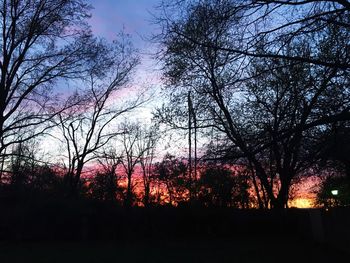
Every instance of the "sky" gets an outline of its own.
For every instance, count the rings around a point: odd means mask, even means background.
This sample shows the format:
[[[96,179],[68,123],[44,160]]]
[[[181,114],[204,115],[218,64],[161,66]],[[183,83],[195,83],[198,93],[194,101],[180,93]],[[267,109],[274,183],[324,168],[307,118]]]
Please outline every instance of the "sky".
[[[162,0],[86,0],[92,6],[91,15],[89,21],[92,31],[95,36],[102,37],[110,41],[114,40],[122,30],[131,35],[133,44],[138,51],[141,59],[141,62],[133,76],[132,89],[125,89],[123,93],[126,98],[136,94],[135,90],[149,88],[150,90],[148,94],[154,94],[151,101],[144,106],[134,111],[125,117],[132,121],[138,121],[150,123],[152,116],[152,111],[163,103],[161,96],[161,90],[162,84],[160,79],[161,75],[157,61],[152,58],[156,50],[155,45],[148,40],[152,34],[157,31],[157,25],[152,23],[153,15],[157,12],[156,7]],[[173,154],[184,151],[187,144],[187,139],[182,136],[172,136],[170,145],[167,140],[164,140],[164,145],[159,146],[160,155],[163,156],[167,151]],[[58,152],[59,144],[55,147],[50,147],[53,153]],[[51,139],[48,143],[52,145]]]
[[[155,7],[159,4],[160,0],[88,0],[87,2],[91,4],[93,8],[92,13],[92,18],[89,20],[94,34],[99,35],[111,40],[115,37],[117,33],[123,29],[133,36],[134,43],[137,48],[144,48],[148,45],[147,41],[141,39],[150,35],[156,29],[156,25],[152,24],[152,16],[156,11]]]
[[[149,123],[152,116],[152,112],[156,106],[160,106],[163,102],[160,95],[162,86],[161,77],[161,72],[157,63],[152,57],[156,51],[156,46],[148,40],[151,36],[157,32],[158,26],[153,23],[154,17],[157,13],[156,7],[160,4],[162,0],[88,0],[87,2],[91,4],[93,8],[91,12],[92,16],[89,22],[93,33],[97,36],[101,36],[111,41],[116,38],[117,34],[122,30],[131,35],[134,46],[138,49],[141,58],[141,62],[134,77],[134,81],[133,85],[141,88],[150,87],[154,95],[152,101],[145,107],[139,109],[135,114],[133,112],[133,117],[138,116],[136,120],[139,121],[140,119]],[[187,140],[181,136],[172,136],[171,148],[165,145],[161,147],[163,152],[169,152],[173,153],[182,151],[187,144]]]
[[[152,22],[153,16],[156,12],[156,7],[160,2],[161,0],[88,0],[87,2],[92,5],[92,16],[89,21],[93,33],[97,36],[103,37],[110,41],[116,39],[119,32],[124,31],[131,35],[132,40],[134,47],[138,50],[141,60],[141,64],[138,66],[137,71],[134,77],[134,86],[139,86],[140,88],[148,86],[159,87],[161,86],[160,75],[160,70],[158,70],[157,62],[152,58],[156,50],[155,46],[148,40],[157,30],[157,26]],[[150,117],[150,108],[159,102],[155,101],[150,107],[144,111]]]

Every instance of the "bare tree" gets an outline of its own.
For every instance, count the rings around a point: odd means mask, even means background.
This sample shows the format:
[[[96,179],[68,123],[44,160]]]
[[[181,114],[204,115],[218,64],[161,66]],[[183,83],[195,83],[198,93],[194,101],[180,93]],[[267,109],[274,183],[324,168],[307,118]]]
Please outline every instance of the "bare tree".
[[[7,189],[16,196],[23,194],[29,196],[33,194],[58,194],[61,186],[61,179],[54,170],[52,164],[44,162],[39,148],[40,142],[35,139],[31,139],[14,146],[10,156],[7,157],[6,168],[2,182],[2,186]]]
[[[306,57],[299,54],[281,54],[283,46],[289,42],[296,41],[301,37],[307,37],[315,41],[315,48],[322,37],[315,39],[315,35],[321,36],[330,26],[339,28],[337,39],[341,41],[344,36],[348,36],[350,28],[349,14],[350,10],[350,1],[299,1],[289,0],[281,1],[259,0],[242,1],[230,0],[221,1],[213,0],[200,1],[194,0],[181,0],[173,3],[169,1],[163,1],[160,7],[163,14],[158,20],[163,28],[163,33],[176,35],[180,39],[185,39],[190,43],[207,48],[212,48],[241,56],[285,59],[296,62],[304,62],[322,66],[340,69],[348,71],[350,67],[348,54],[345,50],[349,48],[349,43],[336,47],[331,51],[337,56],[328,57],[310,56]],[[210,23],[223,22],[233,27],[227,36],[235,40],[229,45],[224,42],[211,42],[199,35],[193,34],[194,28],[182,23],[190,11],[200,13],[204,16],[209,15],[208,10],[215,17],[216,21],[209,17]],[[264,52],[257,50],[256,46],[261,44],[264,39]]]
[[[25,0],[11,1],[3,0],[0,4],[1,35],[0,40],[1,53],[0,66],[0,155],[11,145],[20,143],[32,138],[46,130],[48,126],[38,127],[52,118],[52,98],[53,88],[57,80],[64,78],[75,78],[82,75],[85,71],[84,61],[94,55],[94,40],[91,36],[89,28],[86,23],[86,19],[89,15],[89,7],[83,0]]]
[[[80,85],[86,85],[81,93],[74,94],[68,100],[68,104],[73,104],[66,110],[61,112],[57,121],[60,127],[64,140],[68,155],[68,166],[66,178],[71,193],[76,194],[79,187],[82,172],[85,164],[98,157],[97,151],[101,149],[121,132],[114,128],[116,119],[122,115],[134,109],[142,103],[140,97],[130,100],[123,101],[121,92],[126,88],[130,77],[133,70],[138,63],[138,59],[135,55],[130,43],[126,38],[121,38],[120,42],[115,41],[112,45],[104,44],[101,48],[103,52],[94,60],[95,65],[91,69],[90,79],[84,80]]]
[[[137,144],[138,151],[141,155],[139,161],[142,171],[143,184],[144,190],[144,196],[143,201],[145,208],[150,204],[151,184],[152,180],[154,176],[154,160],[156,157],[156,149],[157,143],[160,138],[159,129],[158,125],[155,125],[148,128],[144,127],[141,131],[140,138]]]
[[[307,33],[287,42],[283,39],[274,39],[275,47],[282,56],[247,56],[242,45],[246,39],[241,37],[247,17],[237,10],[234,1],[202,1],[197,4],[191,4],[175,21],[165,18],[165,30],[161,40],[163,49],[160,55],[164,62],[165,75],[168,80],[167,85],[177,89],[172,95],[191,89],[201,102],[198,116],[203,116],[203,127],[212,127],[226,136],[231,145],[225,144],[229,158],[245,157],[254,169],[273,207],[280,208],[286,206],[291,179],[306,166],[310,159],[311,154],[308,150],[308,146],[322,129],[320,125],[341,120],[349,112],[348,97],[348,76],[345,68],[325,65],[313,61],[316,57],[331,61],[338,59],[344,62],[346,58],[334,51],[334,44],[339,51],[347,45],[348,32],[334,24],[323,28],[321,37],[320,32],[312,29],[318,48]],[[269,39],[261,38],[252,47],[254,51],[264,54],[270,52]],[[284,58],[302,56],[305,60],[286,59]],[[243,52],[233,52],[232,45],[237,47]],[[334,101],[335,96],[338,101]]]
[[[133,202],[133,184],[132,177],[138,164],[141,164],[143,178],[143,182],[146,189],[148,196],[149,194],[149,178],[151,170],[151,164],[153,159],[155,140],[154,142],[154,137],[148,137],[149,135],[144,134],[141,127],[140,123],[133,123],[125,122],[120,126],[123,133],[121,141],[122,146],[121,163],[127,179],[127,190],[125,202],[125,207],[130,207]],[[149,154],[151,156],[146,156]]]

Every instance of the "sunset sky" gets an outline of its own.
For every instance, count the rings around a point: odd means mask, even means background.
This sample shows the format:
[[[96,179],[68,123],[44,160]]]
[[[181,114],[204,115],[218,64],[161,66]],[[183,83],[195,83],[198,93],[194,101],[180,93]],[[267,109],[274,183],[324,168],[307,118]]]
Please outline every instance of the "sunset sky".
[[[125,118],[132,122],[140,122],[148,124],[151,122],[152,114],[155,108],[161,106],[162,102],[161,90],[162,86],[159,62],[153,58],[157,49],[156,45],[149,40],[151,36],[157,32],[158,26],[154,24],[153,16],[157,11],[156,7],[162,0],[134,0],[126,1],[104,0],[88,0],[87,2],[92,5],[91,16],[89,21],[92,31],[95,36],[104,38],[110,41],[118,39],[118,33],[123,31],[130,35],[133,45],[137,49],[140,59],[140,63],[132,77],[132,83],[126,88],[117,94],[118,100],[122,97],[129,98],[138,94],[140,90],[148,90],[145,96],[153,98],[144,105],[128,114],[123,115],[118,121],[122,121]],[[178,134],[164,140],[158,148],[159,156],[163,156],[167,153],[176,154],[187,154],[187,138]],[[49,153],[50,158],[60,151],[60,143],[58,145],[50,138],[42,144],[44,151]],[[63,84],[65,89],[70,88],[65,84]]]
[[[138,49],[139,54],[141,58],[141,62],[134,77],[133,86],[140,88],[150,88],[150,93],[153,93],[152,100],[146,106],[137,110],[133,117],[137,116],[138,120],[149,122],[152,116],[151,112],[157,107],[161,106],[162,102],[160,93],[162,85],[161,79],[161,73],[158,62],[153,58],[157,48],[153,42],[149,41],[152,34],[156,34],[158,27],[154,22],[154,17],[157,13],[157,7],[161,2],[161,0],[130,0],[126,1],[104,0],[90,0],[88,1],[92,6],[92,16],[90,20],[91,27],[94,34],[110,40],[116,39],[118,32],[124,30],[131,35],[134,46]],[[162,155],[168,152],[174,154],[183,151],[187,146],[187,139],[182,136],[174,136],[171,138],[173,139],[172,148],[168,147],[164,141],[164,146],[159,149]]]
[[[161,0],[130,0],[126,1],[106,0],[88,0],[92,7],[91,13],[92,17],[89,20],[92,31],[95,36],[102,37],[110,41],[118,39],[118,33],[123,31],[130,35],[134,46],[138,51],[141,59],[140,63],[132,77],[132,83],[120,93],[118,93],[118,97],[132,97],[141,89],[149,89],[148,95],[153,93],[152,100],[145,105],[125,117],[130,121],[140,121],[149,124],[152,117],[152,112],[156,107],[160,107],[163,102],[161,91],[162,86],[160,65],[153,57],[157,50],[157,46],[149,40],[153,34],[157,34],[158,25],[154,24],[154,15],[158,14],[156,6],[160,4]],[[187,135],[181,134],[173,134],[172,136],[168,136],[160,142],[157,148],[157,157],[160,161],[164,155],[168,153],[178,156],[187,156],[188,152],[188,142]],[[294,194],[295,199],[290,201],[290,206],[305,207],[312,206],[312,200],[314,197],[314,190],[315,182],[310,179],[298,184]],[[52,141],[52,137],[42,143],[47,158],[57,158],[57,152],[62,151],[60,143],[57,141],[58,145]],[[207,141],[202,143],[199,138],[198,151],[199,153]]]
[[[141,63],[134,78],[134,86],[138,87],[147,86],[151,86],[159,91],[161,86],[160,75],[161,73],[156,61],[151,58],[157,48],[148,39],[157,32],[157,25],[154,24],[153,17],[157,12],[156,7],[162,1],[158,0],[130,0],[126,1],[104,0],[89,0],[88,2],[93,6],[90,23],[93,33],[98,36],[103,37],[111,41],[117,37],[118,32],[123,30],[127,33],[131,35],[133,43],[140,53],[141,59]],[[315,196],[311,192],[315,185],[312,180],[308,180],[303,184],[299,184],[298,190],[295,194],[295,199],[290,201],[290,206],[303,207],[309,207],[313,205],[311,200]],[[186,138],[179,136],[176,143],[172,143],[173,147],[171,148],[164,146],[160,148],[161,155],[168,151],[173,153],[178,152],[186,152],[187,142]],[[161,98],[156,96],[154,100],[146,107],[141,108],[135,116],[145,116],[148,121],[151,117],[152,108],[161,104]]]
[[[87,0],[92,5],[93,9],[91,10],[92,16],[89,22],[93,32],[96,36],[103,37],[110,41],[116,39],[119,32],[124,31],[131,36],[134,47],[138,50],[141,61],[136,73],[133,77],[134,79],[133,86],[141,88],[152,87],[152,92],[158,92],[161,85],[159,68],[156,63],[152,58],[156,50],[155,46],[148,39],[157,31],[157,27],[153,22],[153,16],[156,12],[156,6],[161,2],[158,0],[132,0],[126,1],[104,0]],[[141,113],[146,115],[147,118],[150,118],[150,113],[153,106],[160,103],[157,100],[150,103],[147,108],[141,109]]]
[[[85,197],[102,201],[117,201],[125,207],[154,204],[218,206],[222,207],[274,209],[345,206],[349,206],[350,120],[350,53],[344,52],[349,49],[350,27],[346,22],[350,15],[350,1],[301,1],[178,0],[19,0],[2,1],[0,47],[0,191],[10,189],[15,196],[25,188],[29,197],[33,189],[41,195],[57,193],[63,198]],[[161,192],[165,199],[160,201]]]

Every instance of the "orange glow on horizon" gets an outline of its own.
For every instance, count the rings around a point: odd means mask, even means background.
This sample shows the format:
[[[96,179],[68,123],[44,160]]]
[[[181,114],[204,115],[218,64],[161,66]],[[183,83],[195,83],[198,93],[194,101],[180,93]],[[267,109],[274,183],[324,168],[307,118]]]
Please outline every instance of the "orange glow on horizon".
[[[300,208],[314,208],[315,206],[315,204],[314,199],[310,198],[299,197],[301,198],[297,198],[293,200],[290,200],[289,203],[289,207]]]
[[[288,203],[288,207],[293,208],[313,208],[317,207],[316,202],[316,189],[320,179],[316,176],[308,176],[298,182],[293,184],[292,194]],[[189,202],[189,194],[188,190],[177,193],[176,192],[172,193],[173,200],[171,200],[168,190],[164,182],[156,181],[151,182],[150,187],[150,201],[157,202],[161,205],[168,205],[177,206],[179,202]],[[143,202],[144,188],[141,167],[136,166],[132,179],[132,191],[134,195],[135,201],[134,205],[139,206],[144,206]],[[94,176],[95,173],[99,171],[103,172],[104,171],[102,166],[98,164],[93,164],[88,167],[87,171],[85,171],[84,176],[87,180],[87,184],[90,184],[89,179]],[[127,178],[124,170],[119,166],[117,170],[118,178],[118,185],[121,187],[126,189],[127,185]],[[234,174],[238,173],[242,167],[242,166],[237,165],[230,168]],[[248,190],[250,195],[254,198],[255,192],[252,185]],[[249,208],[258,208],[256,200],[249,204]]]

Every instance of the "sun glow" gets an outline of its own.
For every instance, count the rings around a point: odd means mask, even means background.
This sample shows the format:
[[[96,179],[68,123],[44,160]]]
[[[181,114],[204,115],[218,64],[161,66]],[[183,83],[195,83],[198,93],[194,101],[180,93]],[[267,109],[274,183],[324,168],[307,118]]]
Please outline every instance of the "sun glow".
[[[290,201],[289,203],[289,207],[304,208],[312,208],[316,205],[314,205],[314,200],[310,198],[297,198],[295,199]]]

